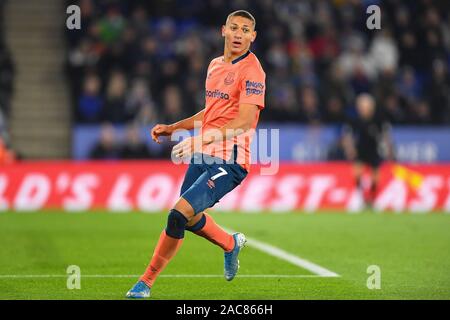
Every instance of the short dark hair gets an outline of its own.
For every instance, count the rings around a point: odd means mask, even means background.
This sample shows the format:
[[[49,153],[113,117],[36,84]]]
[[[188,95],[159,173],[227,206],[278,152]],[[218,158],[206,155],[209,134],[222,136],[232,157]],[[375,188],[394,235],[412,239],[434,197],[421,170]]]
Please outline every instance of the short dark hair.
[[[256,27],[256,21],[253,15],[247,11],[245,10],[238,10],[231,13],[227,16],[226,23],[232,17],[238,16],[246,18],[252,21],[254,27]]]

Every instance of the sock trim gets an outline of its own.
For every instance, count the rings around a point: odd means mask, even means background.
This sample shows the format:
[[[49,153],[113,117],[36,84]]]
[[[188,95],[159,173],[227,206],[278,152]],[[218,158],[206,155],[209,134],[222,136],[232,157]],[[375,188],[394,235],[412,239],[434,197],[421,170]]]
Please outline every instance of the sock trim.
[[[200,217],[200,219],[197,223],[192,226],[187,226],[185,229],[192,232],[196,232],[200,230],[205,226],[206,222],[206,216],[204,213],[201,219]]]

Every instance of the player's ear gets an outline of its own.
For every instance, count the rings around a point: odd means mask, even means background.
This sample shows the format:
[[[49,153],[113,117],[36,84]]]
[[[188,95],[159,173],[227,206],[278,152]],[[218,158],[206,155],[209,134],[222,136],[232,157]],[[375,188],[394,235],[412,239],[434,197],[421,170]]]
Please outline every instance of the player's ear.
[[[221,30],[222,37],[225,37],[225,30],[226,26],[224,25],[222,25]]]
[[[257,33],[256,29],[255,31],[253,31],[251,42],[254,42],[256,38],[257,34]]]

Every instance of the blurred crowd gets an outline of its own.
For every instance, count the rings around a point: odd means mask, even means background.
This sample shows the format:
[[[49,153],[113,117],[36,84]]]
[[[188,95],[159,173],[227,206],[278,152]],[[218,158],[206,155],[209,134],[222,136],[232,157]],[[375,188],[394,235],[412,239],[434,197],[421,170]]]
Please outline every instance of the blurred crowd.
[[[157,147],[150,149],[142,136],[144,134],[148,134],[148,132],[142,132],[142,127],[135,123],[129,123],[124,129],[122,134],[119,133],[116,127],[109,123],[103,123],[100,127],[98,141],[94,144],[87,157],[91,159],[100,160],[115,160],[122,159],[126,160],[161,159],[169,159],[171,156],[171,151],[174,143],[164,143]]]
[[[267,74],[267,107],[261,115],[262,121],[287,121],[310,124],[341,123],[354,115],[354,97],[361,92],[371,92],[376,98],[379,116],[395,124],[450,124],[450,86],[449,73],[450,51],[450,12],[447,1],[401,1],[395,0],[373,1],[339,0],[332,1],[292,0],[277,1],[265,0],[244,1],[210,0],[162,0],[158,1],[78,0],[82,15],[82,30],[67,30],[68,54],[67,74],[70,80],[75,115],[78,123],[134,123],[173,122],[202,109],[204,104],[204,84],[206,69],[210,60],[223,53],[223,40],[219,31],[228,13],[236,9],[247,9],[256,17],[258,36],[252,49],[258,56]],[[371,4],[379,5],[381,9],[381,30],[368,30],[366,7]]]
[[[0,0],[0,164],[13,162],[16,157],[15,153],[10,149],[10,140],[8,126],[8,120],[10,112],[10,104],[13,92],[13,87],[14,67],[11,55],[5,40],[5,33],[4,18],[3,20],[5,0]]]
[[[143,126],[158,122],[172,123],[204,108],[204,85],[206,70],[210,60],[223,54],[223,39],[219,31],[228,13],[238,9],[248,9],[256,18],[257,39],[252,48],[260,60],[267,75],[266,107],[260,119],[267,122],[291,122],[310,125],[341,124],[356,116],[354,102],[357,95],[363,92],[371,93],[376,99],[378,117],[395,125],[432,125],[445,126],[450,124],[450,1],[437,0],[400,1],[396,0],[174,0],[66,0],[67,5],[78,4],[81,9],[81,30],[65,30],[67,45],[66,75],[70,87],[75,124],[104,124],[103,128],[115,125]],[[4,18],[0,21],[0,145],[9,145],[6,127],[13,87],[14,66],[4,40]],[[370,30],[365,26],[369,15],[365,9],[373,3],[381,8],[381,30]],[[0,18],[2,13],[4,0],[0,0]]]

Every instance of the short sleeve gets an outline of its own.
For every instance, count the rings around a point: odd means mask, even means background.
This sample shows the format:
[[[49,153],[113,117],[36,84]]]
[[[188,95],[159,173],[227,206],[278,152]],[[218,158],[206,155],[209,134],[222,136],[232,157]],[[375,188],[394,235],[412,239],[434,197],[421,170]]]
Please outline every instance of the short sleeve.
[[[260,110],[264,108],[265,104],[264,105],[265,89],[266,89],[265,82],[265,73],[259,65],[252,65],[245,68],[241,77],[239,103],[242,104],[254,104],[258,106]]]

